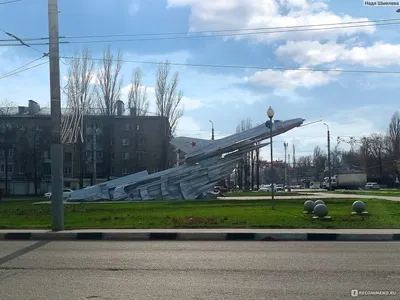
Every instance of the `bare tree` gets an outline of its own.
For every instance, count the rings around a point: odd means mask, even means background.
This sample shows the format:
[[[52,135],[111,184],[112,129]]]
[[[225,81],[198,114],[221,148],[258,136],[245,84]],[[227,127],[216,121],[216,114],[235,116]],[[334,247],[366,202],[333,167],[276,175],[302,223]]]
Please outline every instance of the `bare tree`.
[[[123,82],[123,76],[121,75],[122,59],[122,53],[119,51],[116,56],[111,52],[111,48],[107,47],[99,64],[99,68],[97,72],[97,83],[95,91],[95,98],[100,110],[100,114],[104,117],[104,120],[102,133],[104,137],[105,144],[104,151],[105,176],[109,180],[111,176],[113,145],[114,119],[116,111],[116,105],[121,96],[121,89]]]
[[[129,108],[135,108],[137,113],[137,115],[141,115],[145,116],[148,112],[149,106],[149,102],[147,96],[147,87],[141,85],[142,81],[142,73],[140,68],[136,68],[132,77],[132,80],[130,89],[128,97],[128,104]]]
[[[167,118],[169,123],[169,129],[167,133],[167,140],[165,143],[164,160],[164,168],[167,168],[173,160],[175,156],[173,147],[168,143],[175,133],[179,120],[183,116],[184,109],[180,107],[181,101],[183,97],[183,93],[180,89],[178,92],[179,76],[179,72],[175,72],[170,79],[170,65],[167,60],[159,65],[156,75],[156,84],[155,88],[156,104],[156,114],[161,117]]]
[[[4,180],[4,186],[5,190],[4,191],[6,197],[8,194],[8,179],[9,151],[12,147],[13,139],[12,129],[12,125],[10,121],[10,117],[12,113],[12,110],[15,106],[14,102],[9,101],[5,100],[0,102],[0,163],[4,158],[4,171],[5,175]]]
[[[87,49],[82,51],[82,53],[76,53],[70,64],[68,69],[67,96],[67,108],[63,116],[62,123],[62,142],[65,144],[72,144],[74,153],[76,148],[78,156],[79,166],[79,184],[80,188],[83,188],[83,181],[85,170],[85,153],[86,153],[84,145],[85,141],[85,131],[84,116],[89,114],[93,106],[93,98],[94,86],[93,84],[96,79],[94,72],[94,64],[91,58],[91,53]],[[74,160],[72,157],[72,165],[74,164]]]
[[[122,54],[119,50],[116,57],[114,55],[111,51],[111,47],[107,47],[103,54],[102,59],[99,64],[99,68],[97,72],[97,78],[98,84],[95,93],[98,107],[99,106],[101,114],[105,116],[114,116],[116,109],[116,102],[120,99],[121,93],[121,89],[123,82],[123,76],[121,75],[122,59]]]
[[[180,108],[180,104],[183,97],[183,91],[178,91],[179,77],[179,72],[175,72],[170,80],[170,65],[168,61],[160,64],[157,71],[156,76],[156,85],[155,89],[156,103],[157,115],[168,118],[170,129],[169,134],[171,138],[176,130],[179,120],[183,116],[184,109]]]
[[[388,136],[390,148],[390,155],[395,163],[393,164],[394,166],[394,171],[398,174],[400,170],[399,171],[400,161],[400,115],[399,111],[396,111],[393,115],[391,119],[391,121],[389,125],[389,131]]]
[[[318,181],[322,181],[324,172],[325,172],[325,167],[327,163],[327,156],[325,152],[321,150],[322,149],[318,146],[317,145],[314,149],[313,158],[313,164],[315,172],[314,176]]]

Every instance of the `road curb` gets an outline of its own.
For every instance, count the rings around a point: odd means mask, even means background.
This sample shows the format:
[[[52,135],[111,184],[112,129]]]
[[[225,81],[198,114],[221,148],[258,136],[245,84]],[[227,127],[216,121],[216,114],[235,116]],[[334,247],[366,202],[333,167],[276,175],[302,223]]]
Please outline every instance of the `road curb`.
[[[225,232],[168,232],[70,232],[66,231],[58,232],[34,232],[24,231],[18,232],[13,231],[9,232],[4,232],[0,233],[0,240],[32,240],[69,241],[73,240],[80,241],[97,241],[101,240],[108,241],[400,241],[400,234],[352,234],[330,233],[277,233]]]

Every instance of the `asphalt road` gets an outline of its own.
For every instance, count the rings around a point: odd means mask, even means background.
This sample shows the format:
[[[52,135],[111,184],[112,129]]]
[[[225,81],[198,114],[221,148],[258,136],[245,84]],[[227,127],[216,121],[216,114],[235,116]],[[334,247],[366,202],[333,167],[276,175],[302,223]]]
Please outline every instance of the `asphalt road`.
[[[30,300],[121,299],[261,299],[351,299],[351,289],[374,291],[397,291],[397,296],[360,296],[356,299],[400,299],[400,243],[381,242],[377,243],[316,242],[138,242],[0,242],[0,300]]]

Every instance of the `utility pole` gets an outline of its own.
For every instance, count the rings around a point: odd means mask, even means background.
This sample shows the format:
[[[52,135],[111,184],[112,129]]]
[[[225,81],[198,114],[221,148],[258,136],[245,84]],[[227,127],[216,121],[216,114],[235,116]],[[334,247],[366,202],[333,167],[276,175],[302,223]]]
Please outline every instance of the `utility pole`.
[[[48,0],[48,18],[49,40],[50,75],[51,114],[52,129],[51,134],[51,160],[52,190],[51,194],[52,202],[52,231],[60,231],[64,229],[64,218],[63,195],[63,147],[61,143],[61,103],[60,80],[59,51],[58,0]]]
[[[210,122],[212,125],[212,138],[210,139],[214,140],[214,125],[213,121],[210,120]]]
[[[257,187],[257,192],[260,188],[260,166],[259,155],[260,149],[257,149],[256,152],[256,173],[257,171],[256,175]]]
[[[324,124],[327,128],[327,138],[328,156],[328,169],[329,185],[328,190],[330,191],[332,190],[331,183],[331,161],[330,140],[330,132],[329,127],[325,122]]]
[[[293,145],[293,158],[292,156],[293,164],[293,170],[296,170],[296,184],[298,184],[298,173],[296,167],[296,163],[295,150],[295,146],[293,143],[292,147]]]
[[[288,174],[288,191],[291,192],[291,185],[290,170],[290,154],[288,154],[288,161],[289,165]]]
[[[5,148],[4,152],[5,158],[5,187],[4,196],[7,197],[8,195],[9,186],[8,181],[8,163],[9,163],[8,159],[10,151],[8,137],[8,133],[10,125],[7,121],[4,123],[5,129],[4,127],[5,133]]]
[[[287,151],[288,143],[286,142],[284,142],[285,159],[285,182],[284,186],[288,187],[288,183],[287,170]]]

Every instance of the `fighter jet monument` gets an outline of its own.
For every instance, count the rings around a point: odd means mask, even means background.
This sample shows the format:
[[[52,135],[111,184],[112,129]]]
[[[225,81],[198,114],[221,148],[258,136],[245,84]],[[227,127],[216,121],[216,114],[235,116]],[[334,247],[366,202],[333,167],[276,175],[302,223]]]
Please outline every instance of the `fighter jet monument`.
[[[185,164],[152,174],[145,171],[122,177],[72,192],[67,201],[72,202],[113,201],[182,200],[193,200],[208,197],[213,189],[216,183],[225,178],[232,172],[245,153],[264,147],[269,144],[261,141],[269,139],[272,125],[272,136],[276,136],[284,133],[303,124],[304,119],[298,118],[284,121],[276,121],[272,123],[268,121],[263,124],[242,132],[238,133],[216,140],[209,140],[187,137],[179,137],[172,139],[170,143],[177,149],[185,153]]]

